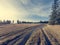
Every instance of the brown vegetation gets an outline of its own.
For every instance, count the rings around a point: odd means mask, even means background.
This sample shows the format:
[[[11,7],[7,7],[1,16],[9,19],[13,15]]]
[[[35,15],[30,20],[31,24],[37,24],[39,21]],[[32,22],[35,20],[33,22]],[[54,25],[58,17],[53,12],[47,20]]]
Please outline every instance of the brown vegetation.
[[[60,25],[52,25],[38,24],[6,24],[8,25],[4,25],[0,26],[0,45],[60,45],[60,34],[59,36],[60,30],[59,32],[60,28]]]

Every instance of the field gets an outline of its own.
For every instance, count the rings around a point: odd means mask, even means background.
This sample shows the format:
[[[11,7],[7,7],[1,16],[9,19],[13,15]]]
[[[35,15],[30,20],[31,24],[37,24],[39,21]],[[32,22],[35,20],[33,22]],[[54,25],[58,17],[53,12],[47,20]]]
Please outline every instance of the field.
[[[55,25],[41,24],[9,24],[5,25],[1,25],[0,28],[0,45],[60,45],[60,25]]]
[[[60,45],[60,25],[47,25],[44,29],[46,32],[48,36],[51,43],[51,44],[56,45]]]

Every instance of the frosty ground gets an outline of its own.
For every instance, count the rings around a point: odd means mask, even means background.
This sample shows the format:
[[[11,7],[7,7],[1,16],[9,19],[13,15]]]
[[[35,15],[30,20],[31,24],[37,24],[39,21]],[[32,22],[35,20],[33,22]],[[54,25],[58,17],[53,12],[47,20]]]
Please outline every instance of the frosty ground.
[[[60,45],[60,25],[55,25],[41,24],[9,24],[5,25],[1,25],[0,28],[0,45]]]

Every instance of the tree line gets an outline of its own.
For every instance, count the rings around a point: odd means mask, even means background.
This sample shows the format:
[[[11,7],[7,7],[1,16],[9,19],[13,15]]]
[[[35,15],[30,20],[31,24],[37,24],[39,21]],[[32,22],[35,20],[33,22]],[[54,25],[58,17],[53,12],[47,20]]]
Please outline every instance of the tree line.
[[[1,21],[0,19],[0,24],[10,24],[12,22],[9,20],[4,21],[6,20]]]
[[[54,2],[52,6],[52,12],[50,16],[49,24],[53,24],[52,25],[56,24],[60,24],[60,0],[54,0]]]
[[[48,23],[48,21],[44,21],[34,22],[23,21],[17,20],[17,22],[16,20],[17,24],[33,24],[44,23]],[[0,19],[0,25],[3,24],[14,24],[14,19],[13,21],[9,20],[5,20],[1,21]]]
[[[48,23],[48,21],[44,21],[34,22],[22,21],[17,20],[17,24],[23,24],[21,23],[28,24],[35,24],[44,23]]]

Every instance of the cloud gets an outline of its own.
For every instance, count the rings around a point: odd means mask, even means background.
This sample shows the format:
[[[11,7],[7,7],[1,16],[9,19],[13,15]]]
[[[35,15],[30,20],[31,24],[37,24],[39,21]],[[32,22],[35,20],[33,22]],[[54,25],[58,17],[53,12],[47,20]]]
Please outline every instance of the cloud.
[[[10,3],[12,2],[8,2],[11,0],[0,0],[0,20],[9,20],[7,19],[12,20],[24,19],[21,17],[25,17],[24,16],[29,14],[21,7],[22,8],[18,7],[19,8],[16,7],[17,5],[16,6],[12,4]]]
[[[52,0],[0,0],[0,13],[1,11],[0,16],[1,14],[0,19],[8,19],[8,18],[14,20],[19,20],[17,19],[22,20],[26,20],[31,21],[38,20],[36,21],[41,20],[46,20],[50,17],[48,17],[51,13],[51,6],[53,2]],[[2,17],[3,17],[4,18],[2,18]],[[37,18],[37,19],[36,20],[36,18]]]
[[[33,15],[35,14],[25,17],[25,19],[37,21],[39,21],[44,20],[42,21],[46,20],[47,22],[48,18],[49,17],[38,16],[40,15]]]

